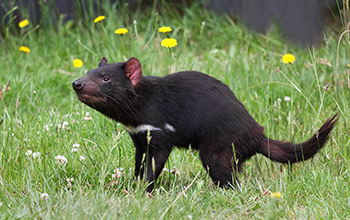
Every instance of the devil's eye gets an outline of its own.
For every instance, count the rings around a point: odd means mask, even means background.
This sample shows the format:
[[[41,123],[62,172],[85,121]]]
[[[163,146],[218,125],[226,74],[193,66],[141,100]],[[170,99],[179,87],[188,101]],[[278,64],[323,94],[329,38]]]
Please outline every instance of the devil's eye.
[[[110,80],[109,79],[108,77],[104,77],[103,80],[104,81],[106,82]]]

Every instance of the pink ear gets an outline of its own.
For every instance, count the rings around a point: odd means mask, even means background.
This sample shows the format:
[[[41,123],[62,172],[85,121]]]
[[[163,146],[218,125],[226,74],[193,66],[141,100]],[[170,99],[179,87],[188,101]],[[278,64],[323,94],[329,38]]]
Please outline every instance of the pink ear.
[[[142,74],[141,64],[139,60],[136,58],[133,57],[126,61],[125,66],[126,75],[131,81],[133,86],[137,85],[137,83],[141,80]]]
[[[108,63],[106,58],[104,57],[103,57],[98,66],[99,67],[100,67]]]

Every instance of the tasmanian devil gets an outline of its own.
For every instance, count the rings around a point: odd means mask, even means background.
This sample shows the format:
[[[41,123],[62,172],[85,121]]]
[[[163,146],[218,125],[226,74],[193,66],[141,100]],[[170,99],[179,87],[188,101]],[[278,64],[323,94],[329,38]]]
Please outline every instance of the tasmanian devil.
[[[147,192],[152,191],[155,181],[161,172],[174,146],[198,149],[200,158],[204,167],[214,182],[221,187],[234,184],[235,178],[235,172],[240,170],[244,162],[258,152],[274,161],[284,163],[294,163],[309,159],[321,149],[329,138],[330,133],[338,119],[337,114],[325,122],[315,135],[305,142],[297,144],[270,139],[265,136],[263,127],[256,122],[230,89],[220,81],[203,73],[194,71],[184,71],[171,74],[163,77],[143,76],[140,61],[134,57],[124,62],[108,64],[106,58],[103,58],[96,69],[87,72],[85,76],[73,82],[73,87],[80,101],[97,110],[108,117],[123,124],[129,133],[136,149],[135,162],[135,175],[142,177],[145,168],[148,185]]]

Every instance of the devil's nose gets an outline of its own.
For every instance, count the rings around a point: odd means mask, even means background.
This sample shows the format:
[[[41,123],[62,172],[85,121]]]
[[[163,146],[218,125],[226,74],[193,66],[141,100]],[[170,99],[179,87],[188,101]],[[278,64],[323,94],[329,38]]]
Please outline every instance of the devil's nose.
[[[82,90],[83,88],[83,86],[80,80],[79,79],[75,81],[72,83],[72,85],[74,90]]]

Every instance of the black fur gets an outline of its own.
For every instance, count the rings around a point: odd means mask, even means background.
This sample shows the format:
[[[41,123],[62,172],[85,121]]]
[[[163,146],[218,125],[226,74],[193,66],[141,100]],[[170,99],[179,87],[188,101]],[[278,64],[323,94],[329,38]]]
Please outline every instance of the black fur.
[[[294,163],[308,159],[318,152],[324,145],[328,139],[330,133],[338,119],[337,114],[328,120],[312,138],[305,142],[298,144],[273,140],[266,137],[263,129],[252,117],[241,103],[227,86],[218,80],[205,74],[194,71],[177,72],[163,77],[142,76],[141,63],[135,58],[131,58],[126,62],[107,64],[107,60],[103,58],[98,68],[90,71],[72,84],[80,101],[99,111],[105,115],[125,125],[128,130],[136,148],[135,164],[135,176],[142,176],[145,165],[148,184],[147,192],[152,191],[154,182],[163,168],[166,161],[174,146],[189,147],[199,150],[202,163],[215,183],[220,186],[233,185],[235,171],[239,171],[244,161],[257,153],[261,153],[272,160],[284,163]],[[147,129],[151,134],[151,141],[147,142]],[[155,170],[152,169],[152,157],[155,162]],[[143,154],[146,154],[146,161],[142,161]]]

